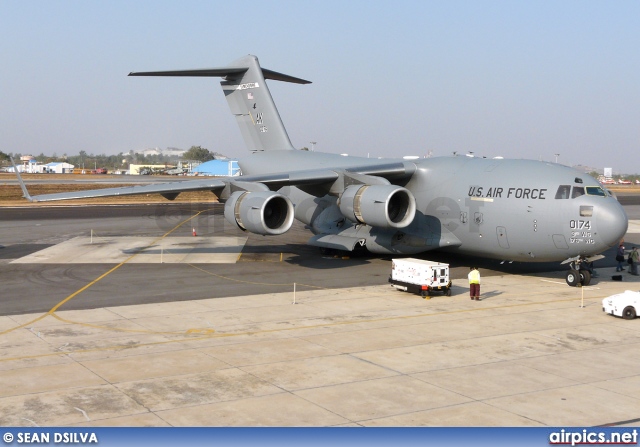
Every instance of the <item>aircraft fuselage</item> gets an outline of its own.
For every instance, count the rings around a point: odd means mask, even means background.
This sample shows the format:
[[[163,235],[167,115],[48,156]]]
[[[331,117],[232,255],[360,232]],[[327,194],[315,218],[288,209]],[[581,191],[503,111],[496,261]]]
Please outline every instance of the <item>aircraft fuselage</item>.
[[[528,160],[483,159],[464,157],[425,159],[418,163],[418,171],[407,186],[415,195],[419,209],[426,215],[436,217],[442,226],[453,233],[462,243],[454,249],[469,254],[513,261],[548,261],[563,260],[580,255],[588,256],[600,253],[618,242],[625,234],[627,227],[627,216],[618,201],[604,190],[592,176],[558,164]]]
[[[411,160],[417,169],[405,183],[394,182],[408,189],[415,198],[417,211],[413,223],[401,230],[376,228],[345,220],[337,207],[338,198],[328,195],[319,199],[295,187],[287,187],[285,192],[291,199],[296,209],[296,218],[307,224],[317,234],[329,234],[349,238],[361,238],[370,252],[384,254],[415,254],[436,248],[501,260],[532,262],[559,261],[578,256],[588,256],[600,253],[618,242],[625,235],[628,220],[622,206],[589,175],[559,164],[529,160],[488,159],[474,157],[458,156]],[[273,171],[287,169],[288,164],[297,169],[315,169],[338,164],[343,167],[379,164],[382,160],[299,151],[256,153],[240,164],[245,175],[257,168],[264,174],[266,166],[274,166]],[[407,160],[389,160],[405,164]]]

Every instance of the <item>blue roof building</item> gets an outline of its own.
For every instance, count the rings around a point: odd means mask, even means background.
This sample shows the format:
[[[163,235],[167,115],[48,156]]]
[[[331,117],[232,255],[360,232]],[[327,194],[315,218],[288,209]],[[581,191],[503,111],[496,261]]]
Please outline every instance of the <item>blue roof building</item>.
[[[223,176],[230,176],[239,175],[240,171],[237,160],[225,159],[216,159],[202,163],[192,170],[192,172],[198,175]]]

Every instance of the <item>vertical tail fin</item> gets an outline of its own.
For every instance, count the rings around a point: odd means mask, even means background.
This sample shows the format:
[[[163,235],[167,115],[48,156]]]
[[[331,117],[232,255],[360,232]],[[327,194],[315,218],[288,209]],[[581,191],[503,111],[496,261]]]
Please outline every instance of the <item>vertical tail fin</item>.
[[[236,118],[246,145],[251,151],[282,150],[294,150],[265,81],[267,79],[303,84],[308,84],[308,81],[265,69],[260,67],[257,57],[248,55],[222,68],[171,71],[151,72],[132,72],[128,76],[162,76],[225,77],[221,84],[232,113]]]

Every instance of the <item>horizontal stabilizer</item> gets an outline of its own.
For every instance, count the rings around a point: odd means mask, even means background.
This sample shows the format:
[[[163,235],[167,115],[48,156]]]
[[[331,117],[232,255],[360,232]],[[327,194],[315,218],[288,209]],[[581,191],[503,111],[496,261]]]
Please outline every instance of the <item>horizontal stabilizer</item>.
[[[141,72],[130,72],[128,76],[155,76],[178,77],[223,77],[231,75],[240,74],[246,72],[248,68],[234,68],[226,67],[224,68],[198,69],[184,70],[161,71]]]
[[[232,67],[224,67],[222,68],[198,69],[163,71],[139,72],[130,72],[128,76],[147,76],[170,77],[224,77],[244,74],[249,67],[234,68]],[[261,68],[264,79],[275,80],[285,82],[300,84],[309,84],[312,82],[306,80],[288,75],[263,68]]]
[[[312,82],[310,81],[298,78],[277,72],[270,70],[262,68],[263,75],[265,79],[276,80],[284,82],[294,83],[301,84],[309,84]]]

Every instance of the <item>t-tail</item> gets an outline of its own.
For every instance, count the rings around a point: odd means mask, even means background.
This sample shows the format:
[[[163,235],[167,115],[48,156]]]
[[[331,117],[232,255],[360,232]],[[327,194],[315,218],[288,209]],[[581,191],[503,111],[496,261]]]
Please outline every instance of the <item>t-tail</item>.
[[[257,56],[248,55],[222,68],[169,71],[141,72],[132,72],[128,76],[171,76],[194,77],[223,77],[221,84],[232,113],[236,118],[246,145],[252,151],[283,150],[294,150],[265,81],[267,79],[302,84],[307,84],[311,82],[260,67]]]

